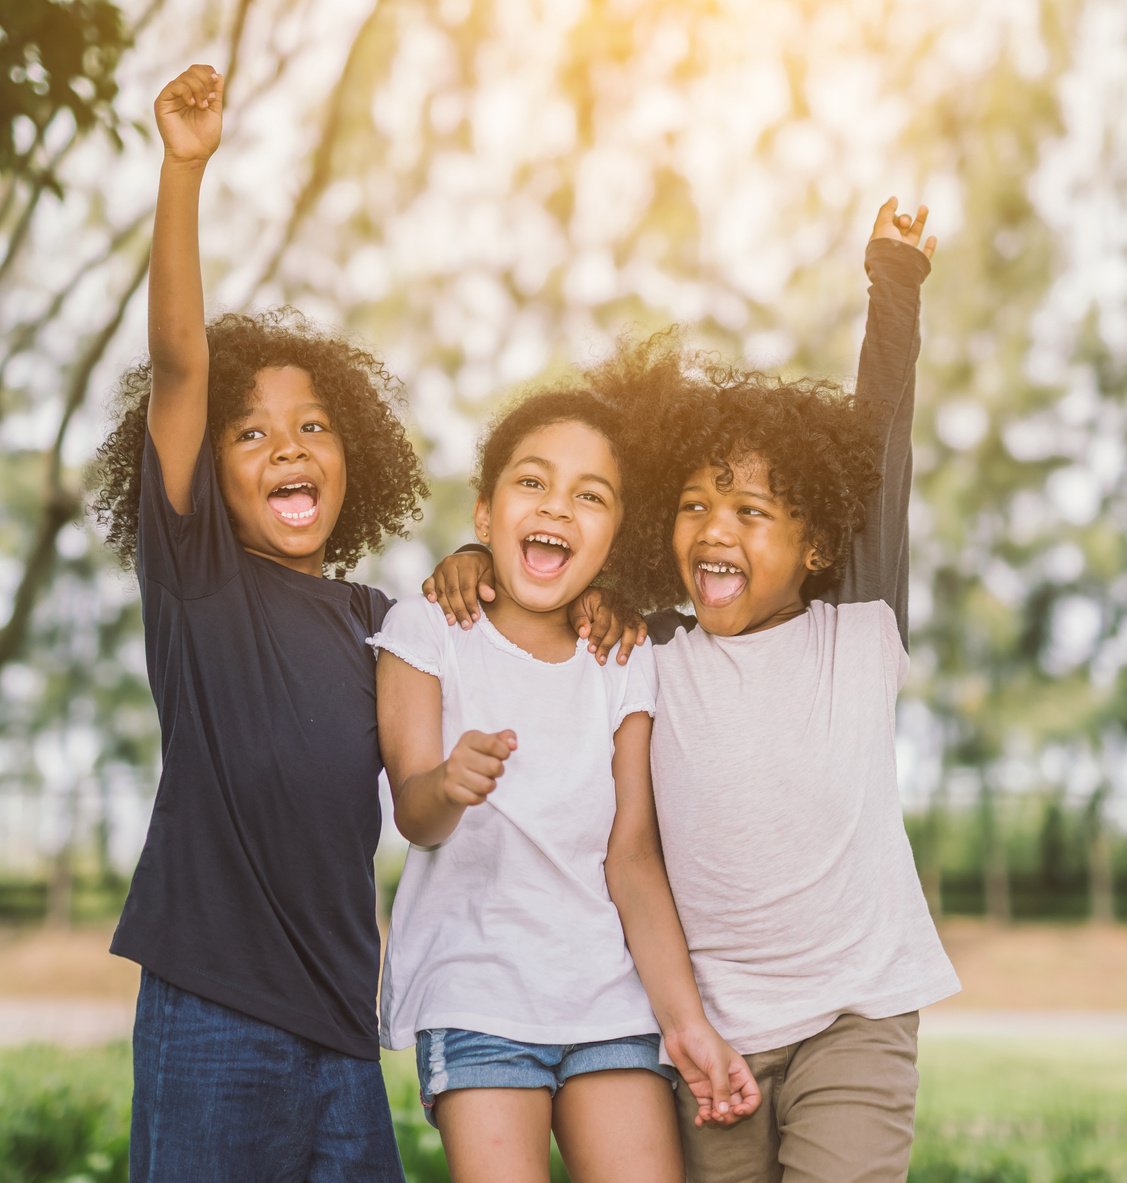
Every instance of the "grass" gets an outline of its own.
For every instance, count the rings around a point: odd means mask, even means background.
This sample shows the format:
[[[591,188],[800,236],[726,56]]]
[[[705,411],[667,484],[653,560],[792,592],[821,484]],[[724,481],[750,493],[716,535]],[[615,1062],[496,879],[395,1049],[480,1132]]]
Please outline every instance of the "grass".
[[[51,1046],[36,1045],[0,1050],[0,1183],[126,1183],[128,1172],[128,1140],[131,1081],[130,1053],[127,1044],[116,1044],[92,1051],[75,1052]]]
[[[1010,1039],[971,1040],[932,1038],[921,1041],[920,1062],[921,1080],[911,1183],[1113,1183],[1127,1179],[1127,1041],[1070,1040],[1050,1034],[1038,1041]]]
[[[931,1037],[921,1043],[921,1092],[910,1183],[1116,1183],[1127,1178],[1127,1041],[1068,1040],[1050,1037],[1037,1043],[1005,1039],[971,1041]],[[0,1183],[125,1183],[130,1085],[129,1049],[124,1043],[81,1052],[42,1046],[0,1049]],[[409,1179],[414,1183],[444,1183],[447,1179],[438,1134],[423,1122],[416,1096],[412,1054],[398,1053],[385,1058],[388,1089]],[[566,1177],[558,1165],[552,1179],[562,1183]]]

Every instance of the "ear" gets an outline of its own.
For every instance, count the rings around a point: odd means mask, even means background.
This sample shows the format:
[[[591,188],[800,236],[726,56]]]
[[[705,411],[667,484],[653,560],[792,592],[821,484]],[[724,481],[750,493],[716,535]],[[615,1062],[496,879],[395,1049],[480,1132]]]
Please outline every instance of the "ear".
[[[489,543],[490,527],[490,510],[489,501],[479,496],[474,505],[473,518],[476,537],[481,543],[485,544]]]
[[[832,559],[824,555],[816,545],[809,545],[805,551],[804,564],[808,572],[816,574],[828,568],[832,563]]]

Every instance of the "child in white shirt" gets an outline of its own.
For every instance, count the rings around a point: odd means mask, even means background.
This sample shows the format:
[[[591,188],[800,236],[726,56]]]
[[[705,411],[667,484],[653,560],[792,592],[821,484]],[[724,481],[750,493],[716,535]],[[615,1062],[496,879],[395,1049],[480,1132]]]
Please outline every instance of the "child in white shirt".
[[[474,519],[478,538],[491,544],[497,594],[473,632],[449,627],[440,608],[420,598],[394,606],[376,637],[379,731],[400,830],[412,843],[394,905],[383,989],[383,1038],[390,1047],[416,1045],[423,1101],[433,1111],[456,1183],[479,1180],[547,1180],[549,1132],[554,1131],[565,1161],[577,1177],[680,1183],[683,1172],[668,1071],[659,1061],[658,1034],[697,1100],[697,1120],[725,1123],[752,1110],[757,1092],[746,1066],[705,1021],[662,862],[647,764],[655,685],[651,652],[642,646],[627,666],[593,662],[568,619],[568,606],[607,565],[630,501],[617,415],[583,390],[535,395],[502,419],[484,444]]]

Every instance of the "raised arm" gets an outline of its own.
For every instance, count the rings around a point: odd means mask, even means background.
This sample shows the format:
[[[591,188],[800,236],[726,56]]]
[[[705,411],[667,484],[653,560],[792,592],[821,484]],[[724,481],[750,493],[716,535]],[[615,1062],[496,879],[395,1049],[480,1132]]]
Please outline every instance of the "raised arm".
[[[190,484],[207,423],[208,357],[198,239],[199,194],[205,166],[221,140],[223,78],[208,65],[193,65],[162,89],[153,106],[164,149],[157,200],[149,278],[149,348],[152,365],[152,383],[147,422],[160,462],[166,493],[173,508],[181,514],[190,511]]]
[[[895,197],[880,207],[866,251],[865,266],[870,279],[868,314],[857,379],[857,397],[860,402],[878,404],[883,433],[882,484],[872,496],[867,508],[865,529],[855,535],[844,578],[834,597],[838,603],[884,600],[894,609],[902,640],[907,644],[908,504],[912,471],[911,438],[915,389],[915,368],[920,346],[919,319],[921,286],[930,271],[930,261],[937,244],[934,236],[923,239],[928,210],[921,205],[914,219],[896,213]]]
[[[649,774],[650,718],[637,712],[624,719],[615,736],[613,767],[616,791],[616,814],[605,862],[608,890],[619,912],[628,946],[664,1037],[667,1052],[699,1103],[696,1124],[728,1124],[753,1112],[759,1102],[759,1091],[744,1059],[724,1042],[705,1016],[664,865]]]
[[[439,845],[452,834],[466,809],[483,803],[496,786],[507,759],[517,745],[513,731],[493,733],[468,732],[460,738],[447,759],[442,759],[441,688],[438,678],[417,669],[390,652],[382,650],[377,663],[377,705],[380,746],[391,788],[397,828],[410,842],[423,846]]]

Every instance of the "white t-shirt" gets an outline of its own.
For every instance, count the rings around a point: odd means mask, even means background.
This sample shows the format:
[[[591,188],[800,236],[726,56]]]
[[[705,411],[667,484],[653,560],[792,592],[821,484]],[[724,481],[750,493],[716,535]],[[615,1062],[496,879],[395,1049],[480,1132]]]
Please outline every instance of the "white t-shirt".
[[[719,1032],[743,1055],[781,1047],[822,1031],[844,1012],[878,1019],[918,1009],[958,991],[959,984],[929,915],[904,828],[894,762],[895,700],[909,665],[892,609],[880,601],[832,605],[815,600],[801,616],[774,628],[735,637],[712,636],[699,626],[653,629],[659,689],[652,744],[652,770],[666,864],[707,1015]]]
[[[394,902],[381,990],[381,1042],[394,1049],[412,1045],[418,1030],[453,1026],[531,1043],[578,1043],[659,1031],[625,941],[620,920],[607,888],[603,864],[617,805],[611,767],[614,733],[627,714],[653,711],[656,691],[651,647],[637,648],[624,668],[612,658],[600,667],[580,640],[572,657],[559,664],[540,662],[505,638],[483,617],[470,631],[448,625],[440,609],[420,596],[394,605],[371,643],[441,681],[444,756],[466,730],[515,730],[519,744],[487,802],[466,810],[450,838],[432,849],[411,845]]]

